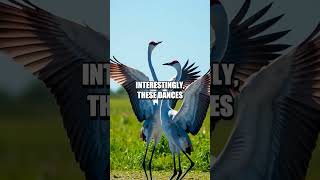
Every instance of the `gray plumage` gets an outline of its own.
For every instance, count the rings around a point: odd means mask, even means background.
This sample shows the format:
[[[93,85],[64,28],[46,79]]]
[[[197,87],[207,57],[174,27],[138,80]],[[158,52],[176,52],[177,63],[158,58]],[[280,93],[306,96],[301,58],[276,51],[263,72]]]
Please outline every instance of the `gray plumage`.
[[[63,123],[70,141],[70,143],[76,159],[88,180],[104,180],[109,179],[109,136],[108,134],[109,124],[106,120],[96,119],[90,119],[89,110],[89,105],[87,102],[87,95],[91,93],[98,94],[108,94],[108,88],[86,88],[82,86],[82,62],[107,62],[107,57],[109,57],[109,37],[103,35],[88,27],[64,19],[50,13],[25,0],[21,3],[13,0],[8,1],[12,4],[0,3],[0,51],[12,57],[16,63],[20,64],[44,82],[56,99],[60,109],[63,119]]]
[[[145,74],[140,71],[133,68],[127,66],[121,63],[115,58],[110,60],[111,61],[110,68],[110,75],[112,79],[125,88],[129,96],[132,108],[139,122],[144,122],[143,127],[141,131],[141,136],[146,142],[146,149],[143,162],[143,168],[145,172],[146,177],[148,178],[146,171],[145,162],[146,156],[148,149],[149,144],[153,138],[154,142],[154,145],[149,163],[150,175],[152,180],[151,165],[151,161],[156,147],[161,138],[162,132],[160,120],[160,108],[159,104],[157,100],[143,99],[139,99],[137,94],[138,90],[136,88],[136,82],[146,82],[150,80]],[[183,79],[179,77],[186,85],[192,83],[198,76],[199,71],[195,71],[198,67],[194,67],[194,63],[188,66],[188,60],[182,69],[180,75],[183,75]],[[150,69],[152,73],[153,79],[158,80],[152,66],[151,57],[151,53],[149,49],[149,56],[148,60]],[[176,100],[171,100],[171,107],[175,107],[176,103]]]
[[[235,126],[229,140],[222,153],[220,154],[212,168],[213,174],[213,179],[230,180],[296,180],[305,179],[312,153],[315,147],[320,129],[319,79],[320,71],[320,37],[318,34],[320,30],[320,24],[317,29],[302,43],[287,54],[282,56],[250,77],[241,90],[238,98],[238,102]]]
[[[178,155],[179,165],[179,169],[177,179],[184,178],[194,165],[194,163],[188,155],[190,155],[193,149],[191,141],[189,137],[188,133],[195,135],[199,132],[205,118],[210,102],[210,88],[211,76],[209,72],[203,76],[192,83],[185,89],[184,94],[184,99],[181,107],[178,112],[170,107],[170,99],[160,99],[160,113],[161,125],[164,132],[168,140],[171,153],[172,153],[174,169],[172,177],[169,179],[173,179],[177,174],[175,162],[175,155]],[[181,151],[187,157],[191,164],[187,171],[182,175],[180,156]],[[174,61],[163,65],[169,65],[173,67],[177,70],[177,75],[176,79],[181,79],[181,67],[179,61]]]

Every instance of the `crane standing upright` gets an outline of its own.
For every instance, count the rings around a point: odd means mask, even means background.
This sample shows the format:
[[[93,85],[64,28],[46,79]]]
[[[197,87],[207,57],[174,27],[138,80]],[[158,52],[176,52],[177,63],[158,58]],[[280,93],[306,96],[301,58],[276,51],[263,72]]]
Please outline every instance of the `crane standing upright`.
[[[170,99],[161,99],[160,106],[160,113],[161,125],[166,136],[168,140],[170,149],[172,154],[174,168],[173,170],[173,174],[170,179],[173,179],[177,174],[175,160],[175,156],[178,155],[178,163],[179,167],[177,179],[179,179],[181,175],[181,180],[189,172],[194,165],[194,163],[188,155],[190,155],[192,150],[193,150],[190,138],[189,139],[188,133],[195,135],[199,132],[207,113],[208,108],[210,103],[210,87],[211,77],[209,72],[203,76],[190,84],[191,85],[186,85],[183,102],[181,107],[178,112],[170,107]],[[182,176],[181,161],[180,155],[181,151],[187,157],[191,164],[187,170]],[[163,64],[173,67],[177,72],[176,79],[180,79],[181,75],[181,66],[179,62],[175,60],[169,63]]]

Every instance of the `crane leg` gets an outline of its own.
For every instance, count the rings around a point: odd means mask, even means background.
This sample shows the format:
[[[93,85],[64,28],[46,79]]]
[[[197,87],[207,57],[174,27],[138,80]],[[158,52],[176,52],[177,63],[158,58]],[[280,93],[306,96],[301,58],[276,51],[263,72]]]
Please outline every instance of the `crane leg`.
[[[146,177],[147,180],[148,180],[148,177],[146,169],[146,157],[148,150],[149,143],[148,145],[147,143],[146,148],[146,149],[143,161],[142,166],[144,170]]]
[[[177,173],[176,168],[175,160],[175,156],[176,155],[172,154],[173,159],[173,163],[174,169],[173,170],[173,174],[170,179],[171,180],[175,177]]]
[[[179,152],[178,156],[178,160],[179,166],[178,175],[176,179],[176,180],[180,180],[179,179],[182,173],[181,163],[180,154]]]
[[[189,168],[187,170],[183,175],[181,178],[182,180],[186,175],[190,170],[191,170],[194,165],[194,163],[191,159],[186,153],[187,152],[182,151],[188,159],[189,160],[191,164]]]
[[[152,160],[155,150],[156,146],[154,146],[152,152],[151,157],[149,163],[150,179],[152,180]]]

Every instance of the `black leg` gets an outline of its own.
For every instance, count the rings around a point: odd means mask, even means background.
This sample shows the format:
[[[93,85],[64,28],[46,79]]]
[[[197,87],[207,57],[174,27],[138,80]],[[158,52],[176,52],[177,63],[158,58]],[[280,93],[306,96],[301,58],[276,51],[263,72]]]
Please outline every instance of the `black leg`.
[[[152,160],[155,150],[156,146],[154,146],[152,152],[151,157],[149,163],[150,179],[152,180]]]
[[[194,165],[194,163],[188,155],[183,151],[182,151],[186,156],[189,160],[191,164],[187,171],[185,172],[181,178],[182,180],[186,175],[190,170],[191,170]]]
[[[146,148],[146,149],[143,161],[142,166],[144,170],[147,180],[148,180],[148,177],[146,169],[145,160],[146,162],[146,157],[148,150],[149,143],[148,145],[147,143]]]
[[[180,176],[181,176],[182,172],[181,164],[180,153],[178,154],[178,158],[179,166],[178,175],[176,179],[177,180],[179,180]]]
[[[175,177],[177,173],[176,168],[175,160],[175,156],[176,155],[172,154],[173,160],[173,165],[174,167],[173,174],[170,179],[171,180]]]

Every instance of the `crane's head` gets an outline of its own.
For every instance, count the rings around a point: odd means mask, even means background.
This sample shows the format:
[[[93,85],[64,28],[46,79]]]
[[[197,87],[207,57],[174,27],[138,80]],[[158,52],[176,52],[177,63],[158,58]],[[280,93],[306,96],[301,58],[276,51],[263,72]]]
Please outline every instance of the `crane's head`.
[[[153,51],[154,48],[158,45],[162,43],[162,41],[157,42],[153,41],[152,40],[149,44],[149,48],[148,46],[149,50]]]
[[[168,63],[162,64],[164,65],[171,66],[178,70],[181,69],[181,64],[178,62],[180,61],[174,60]]]

